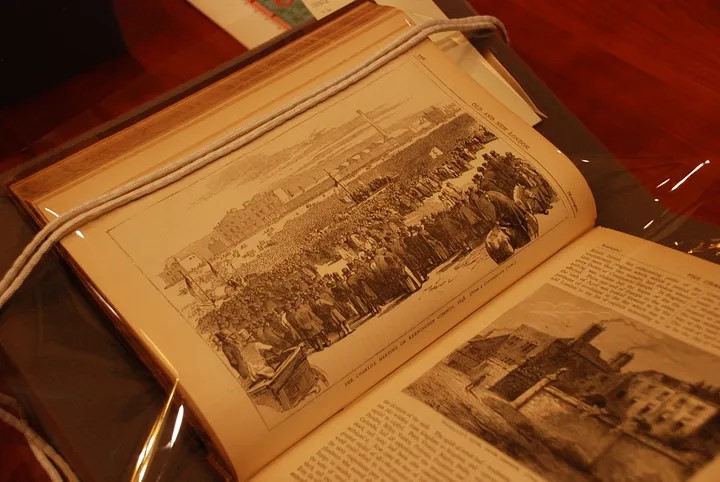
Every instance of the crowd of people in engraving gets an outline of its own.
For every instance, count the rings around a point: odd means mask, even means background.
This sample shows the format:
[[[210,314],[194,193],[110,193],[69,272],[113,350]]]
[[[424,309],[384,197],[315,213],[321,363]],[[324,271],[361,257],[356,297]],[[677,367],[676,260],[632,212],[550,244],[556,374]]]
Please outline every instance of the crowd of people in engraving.
[[[385,175],[373,179],[367,183],[362,183],[349,194],[350,201],[357,203],[363,202],[376,192],[392,182],[392,177]]]
[[[496,137],[490,131],[480,128],[459,142],[453,150],[440,156],[431,168],[389,183],[387,174],[372,185],[360,203],[334,214],[332,223],[312,231],[294,247],[294,251],[264,272],[251,273],[229,283],[227,300],[200,319],[198,330],[209,335],[235,368],[251,381],[273,377],[273,362],[289,349],[300,347],[307,353],[320,351],[352,333],[357,326],[419,290],[437,268],[484,244],[491,259],[499,263],[539,235],[536,215],[548,213],[558,197],[548,181],[528,162],[509,152],[502,154],[492,150],[482,155],[483,161],[478,168],[475,154]],[[472,171],[472,182],[457,187],[452,181]],[[335,270],[321,274],[319,267],[321,261],[336,266]],[[436,208],[423,209],[431,202]]]

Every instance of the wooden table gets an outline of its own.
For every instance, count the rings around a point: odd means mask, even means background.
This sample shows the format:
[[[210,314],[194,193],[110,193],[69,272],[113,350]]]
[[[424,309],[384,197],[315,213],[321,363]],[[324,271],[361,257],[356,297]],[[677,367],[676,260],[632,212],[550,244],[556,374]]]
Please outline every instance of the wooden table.
[[[701,202],[694,215],[707,221],[720,222],[720,137],[716,132],[720,119],[720,3],[713,0],[656,0],[652,1],[598,0],[553,1],[539,0],[470,0],[477,11],[498,16],[509,29],[512,47],[548,86],[585,124],[634,175],[655,192],[668,207],[681,212],[696,202]],[[669,191],[691,171],[706,160],[711,161],[675,191]],[[655,188],[666,179],[671,180],[660,188]]]

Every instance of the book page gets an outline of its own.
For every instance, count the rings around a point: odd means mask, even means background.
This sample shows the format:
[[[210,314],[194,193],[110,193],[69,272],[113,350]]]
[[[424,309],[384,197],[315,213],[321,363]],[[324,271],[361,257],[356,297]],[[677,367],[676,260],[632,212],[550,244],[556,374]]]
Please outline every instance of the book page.
[[[546,117],[526,94],[522,88],[505,70],[500,62],[490,63],[486,57],[490,52],[479,52],[467,39],[464,34],[456,32],[445,32],[430,36],[431,40],[452,60],[505,106],[530,125],[535,126],[542,120],[541,116]],[[375,0],[378,4],[390,6],[403,10],[415,23],[419,24],[434,19],[443,19],[448,17],[433,0]],[[483,14],[486,12],[476,12],[476,14]],[[505,80],[508,76],[512,81]],[[340,5],[345,0],[339,0]]]
[[[176,379],[192,413],[233,465],[239,478],[244,478],[327,419],[473,311],[593,225],[595,210],[589,189],[569,160],[470,79],[428,41],[327,101],[251,143],[170,186],[88,224],[61,242],[69,257],[119,320],[119,326],[166,375]],[[374,5],[358,14],[300,42],[320,44],[305,54],[284,48],[271,74],[261,77],[254,65],[248,70],[260,79],[250,85],[240,73],[76,155],[14,188],[46,220],[118,184],[197,148],[362,61],[407,28],[402,14]],[[86,171],[87,163],[98,159],[102,166]],[[322,41],[333,34],[343,38],[331,44]],[[42,192],[46,180],[54,189]]]
[[[576,242],[479,311],[352,406],[272,464],[256,480],[443,480],[518,481],[561,480],[586,481],[657,481],[717,480],[720,470],[716,457],[720,448],[720,272],[717,266],[621,233],[597,228]]]

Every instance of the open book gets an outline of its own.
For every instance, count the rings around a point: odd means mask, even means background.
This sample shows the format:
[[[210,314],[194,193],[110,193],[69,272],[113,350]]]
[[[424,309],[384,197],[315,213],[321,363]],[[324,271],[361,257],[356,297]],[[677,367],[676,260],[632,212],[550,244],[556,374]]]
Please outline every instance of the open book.
[[[297,480],[553,479],[602,480],[684,480],[709,469],[718,444],[718,268],[619,233],[594,228],[595,208],[590,189],[569,160],[447,59],[431,42],[425,42],[327,101],[186,178],[89,223],[61,242],[64,253],[139,353],[169,387],[176,383],[193,418],[238,479]],[[262,60],[157,113],[12,185],[13,194],[41,224],[100,194],[194,150],[357,65],[409,29],[405,17],[397,10],[363,4]]]

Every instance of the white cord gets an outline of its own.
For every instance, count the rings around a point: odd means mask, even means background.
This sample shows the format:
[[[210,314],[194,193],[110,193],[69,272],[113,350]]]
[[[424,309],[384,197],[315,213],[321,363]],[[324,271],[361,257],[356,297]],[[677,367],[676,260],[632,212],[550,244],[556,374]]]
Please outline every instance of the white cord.
[[[50,479],[51,482],[64,482],[63,478],[55,467],[42,450],[32,443],[28,443],[28,447],[29,446],[36,460]]]
[[[13,428],[22,434],[28,441],[33,451],[38,450],[51,462],[53,466],[59,470],[66,481],[71,482],[79,482],[78,478],[64,459],[46,442],[41,437],[22,421],[10,413],[0,407],[0,420]],[[37,459],[45,469],[42,459]],[[49,472],[49,476],[53,472]]]
[[[163,188],[240,148],[361,80],[409,50],[433,34],[448,31],[458,31],[499,30],[507,40],[506,29],[497,18],[490,16],[476,16],[459,19],[433,20],[413,28],[355,68],[278,108],[257,120],[244,125],[195,152],[77,206],[50,222],[38,233],[18,257],[0,282],[0,309],[22,284],[47,251],[58,241],[81,226],[117,208]]]

